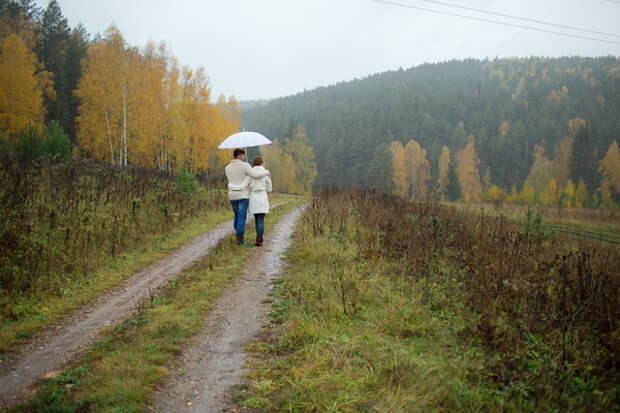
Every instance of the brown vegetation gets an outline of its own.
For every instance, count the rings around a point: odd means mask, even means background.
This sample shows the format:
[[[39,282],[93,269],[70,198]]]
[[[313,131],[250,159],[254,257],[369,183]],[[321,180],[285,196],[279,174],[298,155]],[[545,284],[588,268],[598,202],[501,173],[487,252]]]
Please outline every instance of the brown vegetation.
[[[402,288],[422,288],[428,308],[461,314],[464,326],[453,326],[464,344],[483,347],[488,356],[484,370],[485,381],[500,392],[502,401],[514,401],[524,409],[554,406],[562,410],[601,409],[618,406],[620,380],[620,248],[591,241],[583,241],[545,232],[538,221],[530,217],[521,223],[501,217],[475,216],[453,208],[431,203],[410,203],[397,198],[362,192],[328,192],[316,197],[304,217],[306,227],[314,236],[327,232],[351,233],[348,227],[356,226],[355,237],[360,246],[359,259],[388,259],[394,262],[392,280],[402,283]],[[359,303],[343,306],[351,316]],[[347,297],[347,290],[342,288],[342,297]]]

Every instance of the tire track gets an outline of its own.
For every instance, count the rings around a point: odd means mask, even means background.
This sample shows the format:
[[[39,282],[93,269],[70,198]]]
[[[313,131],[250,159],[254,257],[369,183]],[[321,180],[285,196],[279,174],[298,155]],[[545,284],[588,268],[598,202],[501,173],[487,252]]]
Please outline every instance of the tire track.
[[[240,383],[242,376],[245,372],[244,365],[246,359],[245,346],[258,335],[266,321],[271,305],[263,302],[270,290],[270,281],[279,276],[282,268],[282,253],[290,246],[293,228],[304,207],[300,207],[284,215],[273,230],[269,233],[263,248],[259,249],[247,259],[242,276],[215,302],[212,310],[207,314],[204,327],[184,351],[180,364],[180,368],[154,397],[154,404],[150,410],[154,412],[199,412],[204,413],[225,411],[230,402],[230,394],[232,387]]]
[[[233,233],[232,220],[228,220],[217,225],[212,229],[178,249],[170,255],[150,265],[125,281],[119,286],[113,288],[93,303],[77,311],[54,330],[46,332],[36,339],[20,354],[12,361],[2,366],[3,370],[0,374],[0,401],[7,407],[32,397],[35,391],[34,385],[47,373],[60,370],[68,363],[84,353],[99,336],[102,330],[115,325],[126,319],[137,310],[142,300],[150,296],[153,290],[161,286],[207,254],[224,238]],[[272,206],[276,207],[286,203],[282,202]]]

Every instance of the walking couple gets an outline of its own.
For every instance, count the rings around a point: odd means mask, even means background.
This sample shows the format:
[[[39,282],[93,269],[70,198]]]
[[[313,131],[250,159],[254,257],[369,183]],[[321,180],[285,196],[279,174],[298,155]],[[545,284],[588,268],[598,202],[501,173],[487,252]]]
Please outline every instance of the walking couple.
[[[233,158],[225,168],[225,173],[228,180],[228,194],[234,214],[233,224],[236,234],[238,245],[243,245],[246,220],[248,209],[250,214],[254,214],[256,234],[255,246],[263,246],[264,221],[265,215],[269,213],[269,202],[267,193],[272,191],[271,173],[264,166],[264,159],[259,156],[254,159],[251,166],[247,163],[244,149],[234,149]]]

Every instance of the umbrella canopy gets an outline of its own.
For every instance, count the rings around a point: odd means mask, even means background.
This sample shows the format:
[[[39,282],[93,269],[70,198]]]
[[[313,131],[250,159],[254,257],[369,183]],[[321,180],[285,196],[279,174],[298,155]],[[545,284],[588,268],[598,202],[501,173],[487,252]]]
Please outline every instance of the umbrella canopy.
[[[267,145],[273,143],[267,138],[260,133],[247,131],[243,131],[234,134],[225,139],[218,147],[220,149],[226,149],[243,148],[260,146]]]

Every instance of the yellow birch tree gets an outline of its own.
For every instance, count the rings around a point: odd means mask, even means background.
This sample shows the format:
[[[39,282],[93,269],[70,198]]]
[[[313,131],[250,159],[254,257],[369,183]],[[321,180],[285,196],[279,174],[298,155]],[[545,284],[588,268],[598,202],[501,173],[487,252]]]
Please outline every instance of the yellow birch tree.
[[[557,193],[558,191],[557,184],[554,178],[551,178],[544,189],[540,195],[540,200],[543,205],[547,206],[551,206],[557,202]]]
[[[576,207],[581,208],[582,208],[587,200],[589,195],[585,184],[585,182],[582,177],[579,181],[575,194],[574,202]]]
[[[609,186],[613,188],[617,194],[620,194],[620,149],[616,140],[614,140],[609,147],[605,157],[599,162],[599,168],[604,180],[607,180]]]
[[[421,147],[417,141],[411,139],[404,148],[404,154],[405,160],[404,164],[406,173],[407,187],[407,195],[413,199],[425,199],[428,195],[428,186],[430,179],[430,165],[426,157],[426,151]]]
[[[407,177],[405,167],[405,155],[403,145],[399,142],[395,141],[390,144],[390,151],[392,155],[393,179],[395,195],[405,197],[407,193]]]
[[[469,141],[464,148],[457,152],[457,165],[456,170],[463,196],[463,200],[466,202],[477,202],[481,200],[482,188],[480,180],[479,167],[480,162],[475,147],[475,137],[471,134],[468,139]]]
[[[570,179],[566,182],[565,189],[564,188],[562,203],[564,207],[571,207],[574,205],[574,201],[576,189],[574,182]]]
[[[116,27],[111,26],[106,32],[103,40],[92,44],[89,48],[83,63],[83,74],[75,93],[80,102],[77,120],[77,137],[82,147],[95,158],[117,165],[126,165],[127,157],[127,86],[126,69],[127,59],[124,39]]]
[[[41,130],[44,120],[45,112],[43,104],[43,86],[40,78],[36,74],[38,63],[35,55],[16,34],[10,34],[0,41],[0,132],[8,137],[14,136],[30,127]]]

